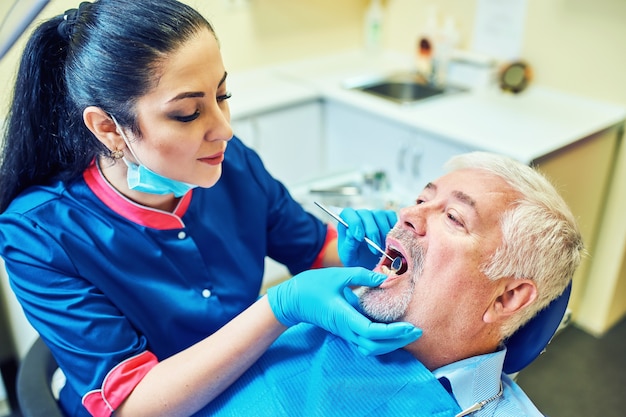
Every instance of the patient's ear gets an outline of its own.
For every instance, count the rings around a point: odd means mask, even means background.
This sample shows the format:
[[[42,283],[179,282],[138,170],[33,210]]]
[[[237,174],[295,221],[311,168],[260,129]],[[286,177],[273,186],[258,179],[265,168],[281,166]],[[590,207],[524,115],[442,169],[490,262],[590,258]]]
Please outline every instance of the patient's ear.
[[[98,140],[104,144],[108,149],[113,150],[123,149],[125,146],[123,139],[119,133],[115,124],[110,116],[100,108],[95,106],[88,106],[83,112],[83,120],[88,129],[96,136]]]
[[[531,304],[537,298],[537,290],[535,282],[529,279],[504,278],[503,284],[500,295],[496,298],[484,314],[483,319],[486,323],[493,323],[505,319]]]

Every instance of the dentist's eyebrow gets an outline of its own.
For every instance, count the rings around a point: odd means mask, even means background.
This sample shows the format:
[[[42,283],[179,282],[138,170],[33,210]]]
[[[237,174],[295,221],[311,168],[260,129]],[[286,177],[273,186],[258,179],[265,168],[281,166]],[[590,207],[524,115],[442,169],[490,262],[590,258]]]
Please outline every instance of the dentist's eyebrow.
[[[168,102],[172,102],[180,100],[187,98],[201,98],[205,96],[204,92],[199,91],[197,92],[184,92],[177,95],[168,101]]]
[[[170,99],[169,102],[172,102],[187,98],[200,98],[205,97],[205,93],[201,91],[193,91],[189,92],[183,92]],[[225,70],[224,74],[218,84],[218,87],[222,86],[226,80],[228,74]]]
[[[225,82],[228,75],[229,74],[225,71],[223,76],[218,85],[218,87],[222,85]]]

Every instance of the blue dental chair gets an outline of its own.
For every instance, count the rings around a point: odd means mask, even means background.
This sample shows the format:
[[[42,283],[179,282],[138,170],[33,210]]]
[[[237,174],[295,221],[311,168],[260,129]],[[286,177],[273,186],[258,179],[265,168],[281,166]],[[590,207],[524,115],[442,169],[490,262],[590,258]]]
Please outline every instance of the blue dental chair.
[[[17,377],[16,389],[20,410],[22,417],[65,417],[52,392],[51,383],[54,373],[58,367],[57,364],[50,351],[41,338],[37,338],[23,359],[20,365]]]
[[[537,358],[545,349],[561,325],[566,325],[569,320],[569,316],[566,313],[571,291],[571,281],[563,293],[508,339],[505,343],[507,347],[507,354],[505,358],[503,370],[507,375],[516,374]]]

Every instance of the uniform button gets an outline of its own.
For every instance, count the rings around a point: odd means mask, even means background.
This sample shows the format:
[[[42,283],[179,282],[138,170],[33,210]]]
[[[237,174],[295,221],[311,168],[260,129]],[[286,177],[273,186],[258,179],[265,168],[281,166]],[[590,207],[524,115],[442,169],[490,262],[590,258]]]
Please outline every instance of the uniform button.
[[[205,298],[209,298],[211,295],[212,294],[210,290],[208,289],[204,289],[202,292],[202,296]]]
[[[181,240],[186,238],[186,233],[184,231],[180,231],[178,234],[178,238]]]

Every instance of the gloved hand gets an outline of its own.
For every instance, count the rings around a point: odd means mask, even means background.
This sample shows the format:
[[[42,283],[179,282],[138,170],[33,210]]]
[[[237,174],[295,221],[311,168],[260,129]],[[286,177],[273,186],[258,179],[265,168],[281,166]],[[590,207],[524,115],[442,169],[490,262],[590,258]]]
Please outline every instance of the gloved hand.
[[[385,237],[397,221],[397,215],[394,211],[380,210],[373,211],[367,210],[355,210],[351,208],[345,208],[340,215],[350,227],[347,228],[341,224],[337,224],[338,240],[338,250],[340,259],[344,265],[349,267],[356,266],[360,266],[371,270],[378,262],[382,256],[379,252],[364,241],[364,237],[366,236],[381,247],[384,251],[385,247]]]
[[[323,268],[303,272],[284,282],[268,289],[267,294],[270,306],[276,317],[283,325],[290,326],[303,322],[318,326],[356,345],[361,352],[367,355],[377,355],[387,353],[402,347],[414,341],[421,336],[421,330],[406,322],[400,322],[388,324],[372,322],[357,310],[358,301],[356,295],[350,290],[349,286],[378,286],[386,279],[385,275],[359,268]]]

